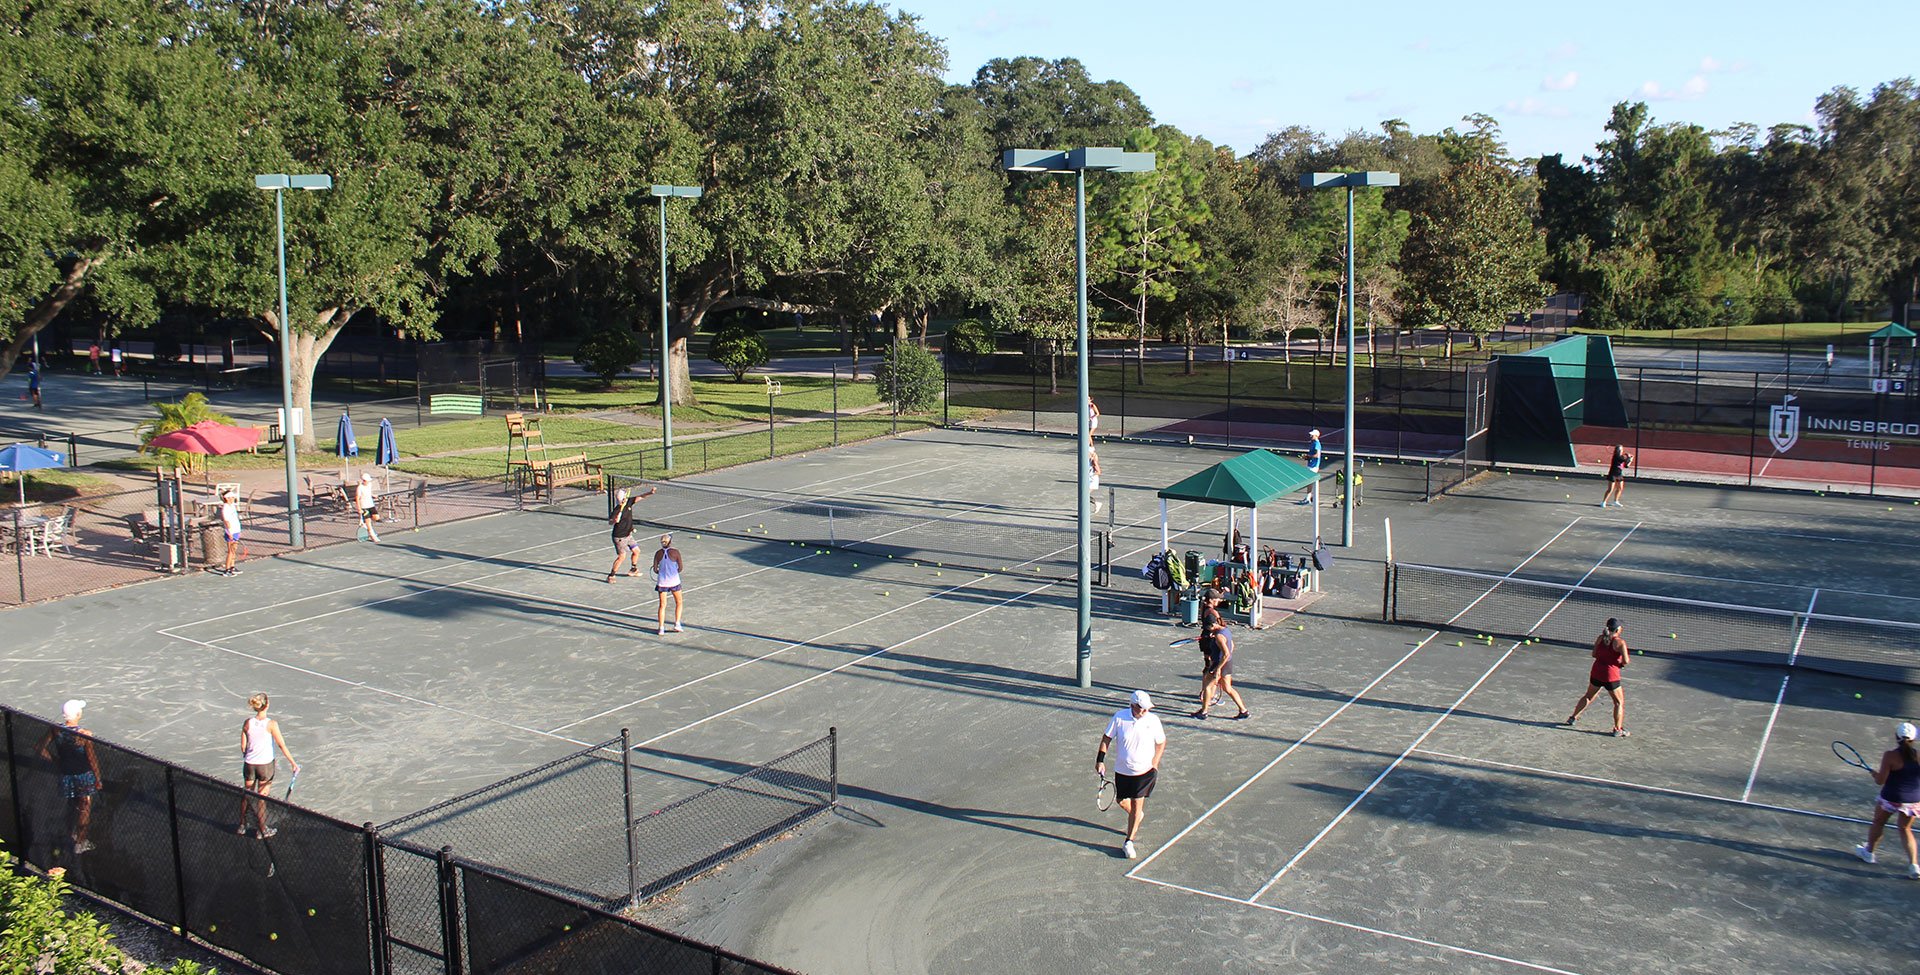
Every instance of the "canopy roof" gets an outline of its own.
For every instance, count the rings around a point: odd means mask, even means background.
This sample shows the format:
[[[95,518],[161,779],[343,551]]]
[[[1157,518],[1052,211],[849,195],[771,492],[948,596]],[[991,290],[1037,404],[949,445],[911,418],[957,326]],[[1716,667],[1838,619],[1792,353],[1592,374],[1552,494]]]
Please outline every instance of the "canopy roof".
[[[1299,462],[1263,449],[1250,451],[1200,471],[1157,493],[1160,498],[1243,507],[1253,507],[1296,492],[1314,483],[1317,475]]]
[[[1912,338],[1916,336],[1915,332],[1897,323],[1890,323],[1873,333],[1868,337],[1877,339],[1896,338]]]

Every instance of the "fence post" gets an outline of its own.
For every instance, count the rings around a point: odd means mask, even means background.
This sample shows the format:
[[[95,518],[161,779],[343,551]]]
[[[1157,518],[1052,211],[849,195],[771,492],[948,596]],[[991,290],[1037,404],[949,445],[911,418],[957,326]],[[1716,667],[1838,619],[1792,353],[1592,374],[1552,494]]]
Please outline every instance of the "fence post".
[[[829,806],[837,809],[839,793],[838,760],[837,726],[830,726],[829,732],[830,764],[829,799]]]
[[[184,881],[184,870],[181,857],[179,831],[179,817],[175,786],[175,768],[168,763],[165,767],[165,776],[171,851],[178,909],[174,922],[183,932],[191,930],[187,912],[187,898]]]
[[[0,707],[0,729],[4,729],[9,795],[12,801],[10,810],[13,826],[13,836],[17,839],[24,839],[24,827],[17,770],[17,759],[13,749],[13,723],[14,711]]]
[[[1753,388],[1750,406],[1750,434],[1748,458],[1747,486],[1752,487],[1754,479],[1754,463],[1757,452],[1757,428],[1759,403],[1760,379],[1760,373],[1756,371],[1753,377]],[[1698,378],[1696,375],[1696,397]]]
[[[1226,356],[1226,380],[1227,402],[1225,425],[1225,438],[1226,446],[1230,448],[1232,444],[1233,400],[1233,386],[1232,373],[1233,355],[1230,346],[1225,346]]]
[[[950,394],[950,367],[951,351],[943,351],[942,358],[942,376],[943,380],[942,397],[942,427],[951,427],[949,402]]]
[[[900,401],[898,385],[899,353],[899,336],[897,330],[893,337],[890,352],[888,393],[890,402],[891,424],[890,435],[898,436],[898,419],[900,408]]]
[[[362,823],[363,847],[366,859],[366,881],[368,885],[368,906],[369,936],[372,953],[373,971],[379,975],[389,975],[392,971],[391,946],[384,872],[384,862],[379,838],[371,822]]]
[[[1877,478],[1878,456],[1880,452],[1878,448],[1879,438],[1882,434],[1877,432],[1870,435],[1874,438],[1875,448],[1869,451],[1870,462],[1868,492],[1869,497],[1875,496],[1877,488]],[[1874,393],[1874,423],[1873,430],[1878,432],[1882,429],[1880,422],[1883,418],[1883,405],[1887,398],[1887,394],[1881,393]]]
[[[22,533],[20,521],[22,513],[22,509],[14,508],[11,515],[13,522],[12,531],[15,543],[17,578],[20,604],[24,605],[27,601],[25,582],[24,558],[22,552],[22,543],[25,539]]]
[[[1635,388],[1635,411],[1629,419],[1633,423],[1635,442],[1633,451],[1635,460],[1630,476],[1637,479],[1641,452],[1641,431],[1644,425],[1644,378],[1645,366],[1637,369]]]
[[[464,975],[463,936],[460,913],[458,869],[453,859],[451,846],[443,846],[436,855],[439,902],[442,921],[442,945],[445,975]]]
[[[770,380],[767,384],[768,404],[769,459],[775,458],[777,451],[775,437],[775,397],[773,384]]]
[[[831,364],[832,422],[832,434],[833,446],[838,446],[838,372],[836,363]]]
[[[622,728],[620,737],[622,755],[623,799],[625,823],[624,829],[627,851],[629,893],[628,906],[637,906],[638,900],[637,865],[635,842],[635,822],[632,799],[631,758],[631,742],[629,728]]]
[[[1126,397],[1127,387],[1126,382],[1128,367],[1125,355],[1118,360],[1120,377],[1120,385],[1119,436],[1124,440],[1126,436],[1126,426],[1127,412]]]
[[[1037,433],[1037,390],[1038,368],[1035,361],[1037,357],[1034,353],[1038,346],[1038,339],[1030,339],[1028,361],[1030,376],[1030,433]],[[1049,368],[1051,365],[1051,357],[1049,353]]]

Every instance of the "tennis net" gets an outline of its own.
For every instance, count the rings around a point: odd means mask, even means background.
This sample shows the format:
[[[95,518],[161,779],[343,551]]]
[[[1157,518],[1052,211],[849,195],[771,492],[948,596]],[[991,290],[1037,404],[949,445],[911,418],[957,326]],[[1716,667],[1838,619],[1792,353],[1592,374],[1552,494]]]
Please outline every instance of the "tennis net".
[[[1590,646],[1608,617],[1626,623],[1629,644],[1646,652],[1779,667],[1791,667],[1887,682],[1920,685],[1920,624],[1713,602],[1645,593],[1634,593],[1499,574],[1400,562],[1389,567],[1384,604],[1388,620],[1511,639],[1528,637],[1580,647]]]
[[[630,476],[610,475],[607,482],[609,512],[615,490],[643,491],[651,485],[657,492],[635,507],[635,520],[665,528],[860,552],[878,557],[1046,578],[1070,578],[1076,573],[1076,525],[1070,514],[989,504],[920,499],[897,505],[869,499],[819,498],[664,481],[646,482]],[[1095,526],[1093,566],[1099,572],[1111,546],[1101,542],[1102,523]]]

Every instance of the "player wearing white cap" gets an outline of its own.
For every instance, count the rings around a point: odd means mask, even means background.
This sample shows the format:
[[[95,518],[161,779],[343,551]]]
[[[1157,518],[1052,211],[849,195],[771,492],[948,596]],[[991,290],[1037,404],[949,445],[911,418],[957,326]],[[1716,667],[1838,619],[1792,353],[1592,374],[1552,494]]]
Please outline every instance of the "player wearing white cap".
[[[59,775],[60,790],[68,805],[68,824],[73,853],[77,855],[87,853],[93,846],[88,837],[93,797],[104,785],[91,733],[79,725],[86,702],[82,700],[67,700],[63,707],[64,725],[50,729],[38,747],[40,755],[55,762]]]
[[[1321,430],[1313,429],[1309,431],[1309,441],[1305,454],[1305,467],[1317,476],[1321,468],[1323,454],[1321,440]],[[1310,503],[1314,495],[1310,492],[1295,503],[1299,505],[1306,505]]]
[[[1104,777],[1106,756],[1110,745],[1114,750],[1114,794],[1118,804],[1129,814],[1122,850],[1124,856],[1130,859],[1136,856],[1135,839],[1143,819],[1147,799],[1152,793],[1166,744],[1164,728],[1157,715],[1151,713],[1153,705],[1150,695],[1144,690],[1135,690],[1131,695],[1129,707],[1118,711],[1112,716],[1100,740],[1096,757],[1096,772]]]
[[[1855,847],[1856,856],[1868,863],[1875,862],[1875,850],[1889,817],[1897,817],[1897,826],[1909,862],[1908,877],[1920,880],[1920,855],[1912,829],[1915,818],[1920,815],[1920,754],[1916,754],[1915,741],[1920,732],[1912,722],[1902,722],[1895,729],[1896,747],[1885,752],[1878,769],[1872,773],[1874,781],[1882,787],[1875,800],[1873,817],[1866,842]]]

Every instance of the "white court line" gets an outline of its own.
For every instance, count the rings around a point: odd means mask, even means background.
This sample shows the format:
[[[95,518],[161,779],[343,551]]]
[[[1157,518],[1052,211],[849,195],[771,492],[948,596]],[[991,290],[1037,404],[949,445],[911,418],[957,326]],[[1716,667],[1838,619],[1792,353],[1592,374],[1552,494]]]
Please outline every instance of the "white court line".
[[[1208,820],[1214,813],[1257,781],[1363,697],[1421,650],[1439,633],[1435,630],[1419,641],[1411,650],[1263,767],[1217,802],[1124,875],[1131,879],[1149,880],[1138,875],[1158,857],[1169,850],[1188,834]],[[1582,517],[1577,517],[1506,573],[1502,580],[1509,578],[1561,537],[1580,521]],[[1483,594],[1447,622],[1456,620],[1487,594]]]
[[[584,747],[593,744],[561,735],[552,734],[483,714],[467,711],[370,684],[337,676],[207,642],[169,633],[162,633],[167,637],[196,645],[206,649],[281,668],[324,680],[366,690],[412,703],[444,711],[475,720],[503,726],[536,735],[566,741]]]
[[[1580,975],[1572,971],[1433,940],[1261,903],[1220,893],[1149,878],[1136,878],[1150,884],[1309,921],[1506,964],[1552,975]]]
[[[1750,797],[1765,754],[1792,675],[1791,669],[1796,661],[1807,630],[1811,622],[1811,618],[1820,590],[1815,588],[1810,599],[1792,648],[1788,663],[1788,673],[1784,674],[1773,706],[1741,797],[1744,802]]]
[[[1265,884],[1248,899],[1257,900],[1280,880],[1323,839],[1328,835],[1376,788],[1462,704],[1514,654],[1525,641],[1516,641],[1470,686],[1441,714],[1357,796],[1297,853]],[[1642,523],[1637,523],[1574,584],[1579,586],[1637,531]],[[1525,632],[1532,633],[1572,595],[1573,589],[1569,589]]]
[[[1717,795],[1670,788],[1582,774],[1501,762],[1456,754],[1420,749],[1417,754],[1431,758],[1480,765],[1549,777],[1615,787],[1637,791],[1744,806],[1762,810],[1850,823],[1865,824],[1867,820],[1858,818]]]
[[[891,651],[907,645],[966,621],[1024,599],[1052,586],[1064,584],[1067,580],[1050,580],[1024,592],[899,642],[853,659],[841,665],[819,673],[651,738],[632,744],[635,750],[738,711]],[[1198,531],[1227,515],[1217,515],[1193,527],[1173,534],[1169,537],[1176,537]],[[1157,538],[1152,543],[1127,552],[1123,558],[1160,546]],[[983,573],[981,579],[991,578],[993,573]]]
[[[598,536],[601,529],[588,533],[543,541],[535,544],[492,554],[461,559],[400,576],[383,577],[373,581],[280,601],[190,622],[174,624],[154,631],[172,637],[170,631],[281,608],[305,601],[354,591],[368,587],[409,580],[444,570],[480,562],[485,562],[554,545],[567,543]],[[920,461],[908,461],[869,471],[816,481],[803,487],[812,487],[857,477],[862,477]]]

